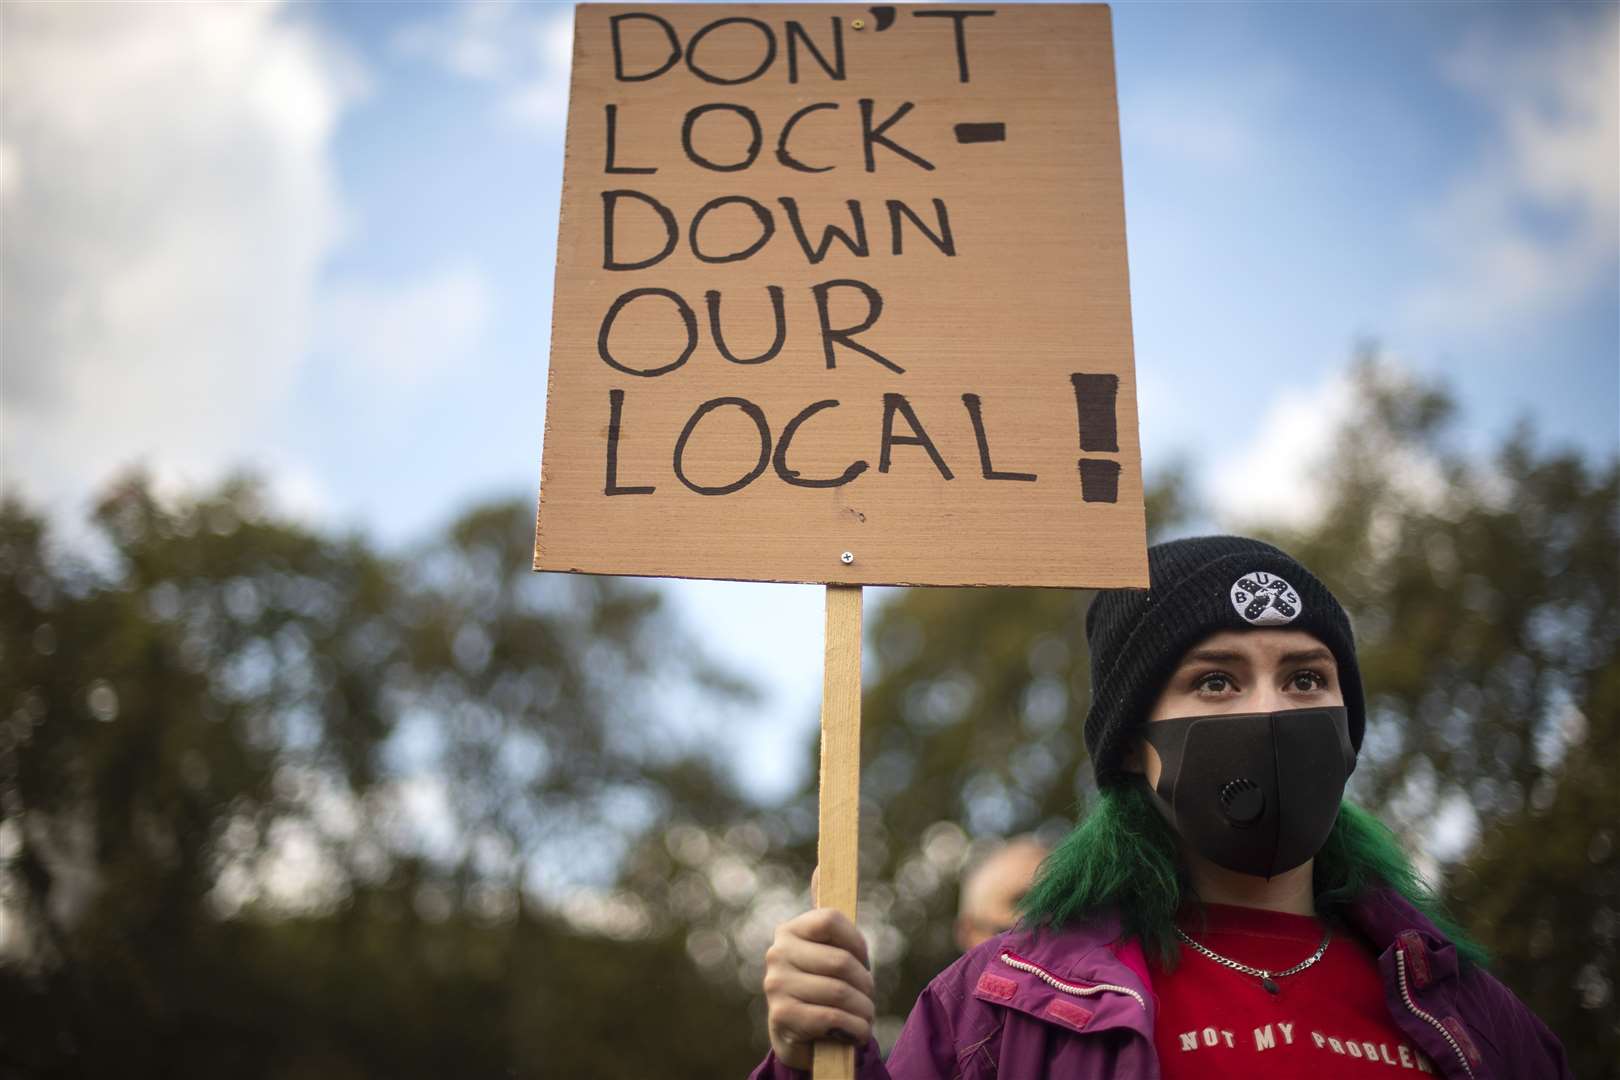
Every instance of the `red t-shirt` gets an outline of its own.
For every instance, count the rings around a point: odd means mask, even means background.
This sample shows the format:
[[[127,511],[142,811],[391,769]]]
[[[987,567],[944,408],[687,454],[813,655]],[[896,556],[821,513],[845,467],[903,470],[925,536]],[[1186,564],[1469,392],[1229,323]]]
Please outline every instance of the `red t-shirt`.
[[[1153,963],[1151,973],[1159,1008],[1154,1038],[1164,1080],[1239,1078],[1257,1080],[1306,1077],[1323,1080],[1437,1072],[1433,1064],[1394,1025],[1386,1005],[1382,980],[1370,949],[1348,931],[1336,929],[1323,957],[1304,971],[1275,980],[1279,993],[1269,993],[1258,978],[1223,966],[1184,944],[1180,945],[1180,964],[1170,973]],[[1280,971],[1309,958],[1321,942],[1326,925],[1313,917],[1213,904],[1204,906],[1207,922],[1192,908],[1179,922],[1189,936],[1222,956],[1265,970]]]

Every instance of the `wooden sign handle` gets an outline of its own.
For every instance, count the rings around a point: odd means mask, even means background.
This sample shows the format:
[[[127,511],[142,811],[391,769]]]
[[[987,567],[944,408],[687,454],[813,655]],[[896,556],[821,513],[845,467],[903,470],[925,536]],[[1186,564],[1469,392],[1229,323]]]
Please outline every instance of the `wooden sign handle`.
[[[854,921],[857,913],[862,615],[861,586],[827,585],[823,700],[821,716],[817,907],[834,907]],[[813,1045],[813,1080],[855,1080],[855,1047],[825,1040]]]

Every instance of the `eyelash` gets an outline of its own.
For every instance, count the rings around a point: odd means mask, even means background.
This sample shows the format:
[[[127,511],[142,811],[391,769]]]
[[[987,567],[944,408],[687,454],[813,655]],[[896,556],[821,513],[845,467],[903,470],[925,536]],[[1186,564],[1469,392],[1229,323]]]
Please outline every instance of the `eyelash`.
[[[1323,690],[1327,685],[1327,680],[1322,674],[1313,670],[1303,669],[1289,675],[1286,681],[1286,685],[1297,692],[1311,692]],[[1193,684],[1194,690],[1221,693],[1221,690],[1212,690],[1206,685],[1211,680],[1223,680],[1229,688],[1236,685],[1236,680],[1224,672],[1208,672],[1198,677]],[[1294,685],[1301,677],[1309,677],[1312,685],[1305,691]]]
[[[1303,676],[1309,677],[1312,682],[1311,691],[1326,689],[1327,683],[1326,678],[1318,672],[1310,670],[1302,670],[1289,676],[1290,685]]]

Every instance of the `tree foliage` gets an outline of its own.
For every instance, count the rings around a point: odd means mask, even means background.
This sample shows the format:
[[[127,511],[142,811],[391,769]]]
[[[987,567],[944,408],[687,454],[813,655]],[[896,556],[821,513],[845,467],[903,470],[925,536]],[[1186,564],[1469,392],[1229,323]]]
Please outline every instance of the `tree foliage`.
[[[612,886],[620,852],[676,804],[729,819],[740,807],[699,726],[664,721],[661,695],[704,701],[718,718],[741,689],[676,647],[675,629],[650,589],[614,579],[539,577],[527,569],[532,514],[518,503],[473,510],[425,549],[391,560],[358,537],[331,537],[274,517],[254,484],[239,480],[208,496],[165,503],[137,478],[112,492],[94,516],[103,546],[93,562],[53,553],[41,522],[13,503],[0,510],[0,868],[6,950],[0,982],[0,1069],[31,1075],[299,1076],[716,1075],[751,1053],[744,1030],[726,1026],[670,1067],[663,1051],[699,1013],[744,1009],[740,988],[715,988],[686,958],[683,938]],[[672,1000],[630,1021],[625,1011],[649,983],[665,987]],[[657,1026],[639,1041],[616,1038],[627,1022]]]

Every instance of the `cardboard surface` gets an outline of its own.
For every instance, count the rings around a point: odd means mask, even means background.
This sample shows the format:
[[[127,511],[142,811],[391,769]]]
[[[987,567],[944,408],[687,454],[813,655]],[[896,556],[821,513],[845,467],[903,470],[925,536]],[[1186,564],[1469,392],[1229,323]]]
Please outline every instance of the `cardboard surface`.
[[[1115,586],[1148,582],[1110,20],[1106,6],[580,5],[577,9],[535,568],[599,573],[865,584]]]

